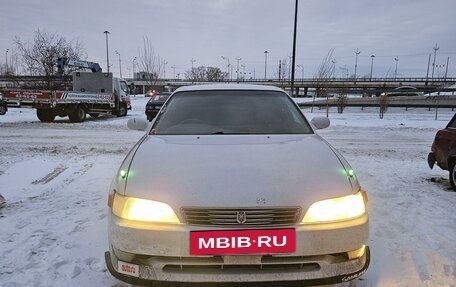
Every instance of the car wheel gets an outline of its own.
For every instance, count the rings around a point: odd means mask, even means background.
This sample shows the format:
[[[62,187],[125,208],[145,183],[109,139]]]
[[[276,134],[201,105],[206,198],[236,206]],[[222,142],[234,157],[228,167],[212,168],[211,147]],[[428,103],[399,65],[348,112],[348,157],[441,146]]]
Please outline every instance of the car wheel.
[[[454,191],[456,191],[456,160],[453,160],[450,164],[449,172],[449,176],[450,184]]]

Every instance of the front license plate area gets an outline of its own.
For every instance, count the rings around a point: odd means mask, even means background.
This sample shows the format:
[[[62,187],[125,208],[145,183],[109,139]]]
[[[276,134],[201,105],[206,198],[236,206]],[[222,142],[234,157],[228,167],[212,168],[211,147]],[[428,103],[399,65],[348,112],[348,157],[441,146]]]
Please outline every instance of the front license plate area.
[[[291,253],[296,251],[296,234],[294,228],[283,228],[279,229],[256,229],[234,230],[190,231],[190,255],[231,255],[254,254],[270,254]]]

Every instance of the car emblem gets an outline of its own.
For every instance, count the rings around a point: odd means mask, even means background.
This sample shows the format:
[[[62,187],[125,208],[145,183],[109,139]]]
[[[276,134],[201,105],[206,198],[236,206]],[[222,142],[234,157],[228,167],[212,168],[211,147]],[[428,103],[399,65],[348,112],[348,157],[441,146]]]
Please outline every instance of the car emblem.
[[[247,220],[246,216],[246,212],[244,211],[238,211],[236,215],[236,219],[237,223],[242,224],[244,224]]]

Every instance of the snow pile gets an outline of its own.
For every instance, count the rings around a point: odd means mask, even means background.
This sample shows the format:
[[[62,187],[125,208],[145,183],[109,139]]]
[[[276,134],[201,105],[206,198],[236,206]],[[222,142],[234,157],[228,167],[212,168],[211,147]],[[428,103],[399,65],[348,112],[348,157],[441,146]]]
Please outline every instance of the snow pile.
[[[12,109],[4,116],[0,116],[0,192],[6,199],[6,205],[0,209],[0,286],[129,286],[114,279],[106,270],[103,254],[108,248],[106,221],[108,187],[111,179],[126,153],[143,134],[126,128],[126,119],[135,116],[145,118],[144,109],[147,97],[132,97],[133,109],[127,118],[112,117],[89,120],[83,123],[73,124],[66,119],[57,119],[57,123],[40,123],[36,118],[34,110]],[[425,160],[437,128],[443,128],[454,112],[447,109],[440,109],[437,121],[434,110],[420,109],[389,109],[383,120],[378,119],[378,111],[374,108],[347,108],[343,115],[330,111],[331,127],[319,132],[346,157],[356,171],[362,186],[368,191],[371,229],[370,243],[372,255],[370,270],[360,279],[346,286],[456,286],[456,212],[456,193],[450,191],[446,172],[436,168],[430,170]],[[308,116],[325,115],[325,110],[316,110],[312,115],[305,109]]]

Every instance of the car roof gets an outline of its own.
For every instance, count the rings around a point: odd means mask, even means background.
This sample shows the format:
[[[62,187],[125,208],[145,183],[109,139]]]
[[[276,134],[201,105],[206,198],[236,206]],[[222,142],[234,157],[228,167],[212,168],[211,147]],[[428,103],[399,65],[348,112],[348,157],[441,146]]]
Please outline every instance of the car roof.
[[[192,91],[197,91],[218,90],[244,90],[267,91],[275,91],[286,92],[282,89],[274,86],[261,85],[245,84],[206,84],[204,85],[198,85],[184,86],[179,88],[175,90],[175,92]]]

